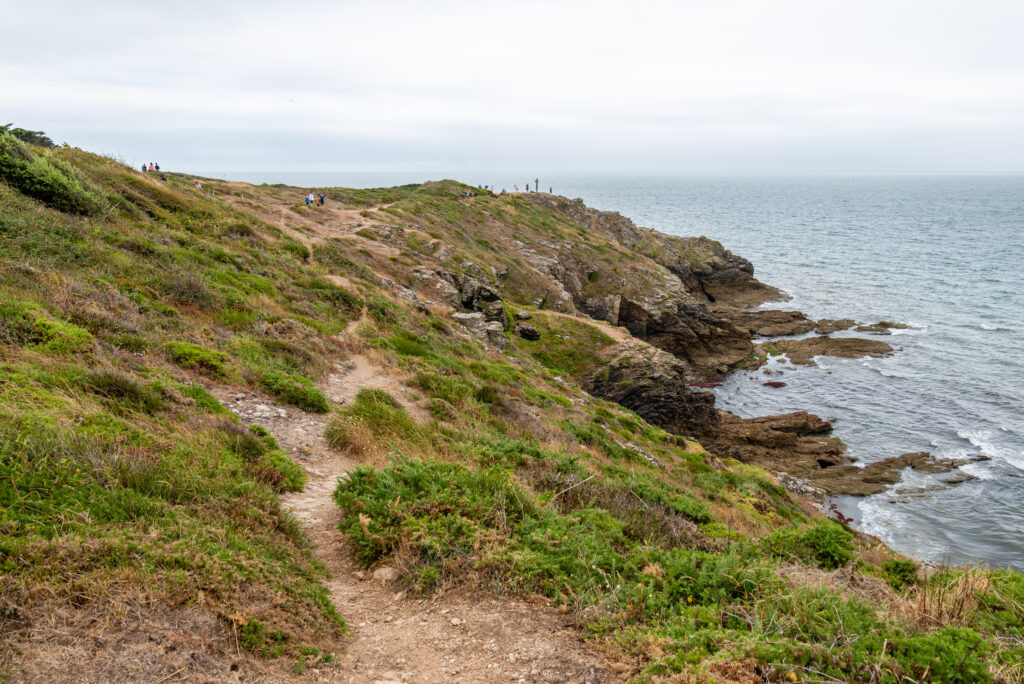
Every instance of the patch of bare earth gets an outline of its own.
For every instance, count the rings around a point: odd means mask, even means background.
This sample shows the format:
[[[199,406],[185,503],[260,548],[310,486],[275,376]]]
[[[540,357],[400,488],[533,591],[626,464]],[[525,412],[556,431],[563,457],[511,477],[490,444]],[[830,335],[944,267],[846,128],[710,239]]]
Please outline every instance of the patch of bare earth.
[[[372,572],[362,572],[354,559],[346,537],[337,527],[341,515],[331,496],[339,478],[359,464],[353,458],[328,447],[322,436],[328,419],[281,406],[250,393],[222,394],[222,400],[245,421],[262,423],[305,470],[309,478],[303,492],[284,497],[315,547],[314,555],[326,565],[332,578],[328,584],[333,601],[353,631],[351,639],[339,647],[340,661],[307,674],[314,681],[363,683],[380,682],[603,682],[617,680],[594,647],[584,642],[568,617],[547,606],[456,589],[423,599],[406,592],[399,584],[375,579]],[[337,405],[347,405],[361,388],[383,388],[399,400],[414,419],[423,420],[427,414],[395,377],[362,356],[355,356],[321,385]]]

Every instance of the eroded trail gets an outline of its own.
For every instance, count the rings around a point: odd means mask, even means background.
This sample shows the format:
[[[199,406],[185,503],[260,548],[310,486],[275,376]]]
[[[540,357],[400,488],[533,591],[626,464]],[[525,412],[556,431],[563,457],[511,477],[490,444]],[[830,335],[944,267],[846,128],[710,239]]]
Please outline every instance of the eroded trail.
[[[261,394],[221,392],[221,400],[245,422],[263,424],[306,471],[309,478],[304,491],[283,497],[315,546],[314,555],[327,566],[332,578],[328,585],[334,602],[349,624],[354,635],[339,650],[342,661],[312,673],[312,681],[364,683],[383,682],[602,682],[618,680],[593,647],[583,641],[564,615],[542,604],[506,599],[458,589],[425,599],[408,594],[398,585],[375,579],[372,572],[361,572],[352,555],[345,535],[336,528],[341,515],[331,496],[339,478],[358,464],[355,460],[328,447],[322,435],[329,418],[274,404]],[[414,404],[398,380],[363,356],[353,356],[321,385],[337,406],[349,405],[361,388],[384,388],[403,404],[414,418],[423,418],[423,410]]]

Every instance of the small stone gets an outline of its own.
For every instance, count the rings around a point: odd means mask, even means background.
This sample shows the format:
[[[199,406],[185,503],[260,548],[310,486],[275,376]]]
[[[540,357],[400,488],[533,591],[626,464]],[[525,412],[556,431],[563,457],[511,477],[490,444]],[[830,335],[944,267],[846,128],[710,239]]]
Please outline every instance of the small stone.
[[[450,619],[450,623],[454,626],[456,626],[460,625],[465,621],[461,619],[456,617],[454,617]]]
[[[357,580],[358,581],[362,581],[365,577],[365,573],[361,571],[356,571],[352,573],[353,578]]]
[[[382,584],[386,584],[398,578],[398,571],[392,567],[386,566],[373,571],[373,580],[381,583]]]
[[[533,316],[529,313],[524,311],[517,311],[515,315],[517,319],[522,321],[531,320]]]

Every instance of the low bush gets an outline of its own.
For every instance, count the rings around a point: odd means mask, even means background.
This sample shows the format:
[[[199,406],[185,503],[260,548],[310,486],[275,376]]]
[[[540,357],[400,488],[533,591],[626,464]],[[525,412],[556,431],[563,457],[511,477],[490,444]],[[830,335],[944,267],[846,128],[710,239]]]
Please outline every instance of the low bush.
[[[113,401],[116,409],[132,408],[148,413],[154,413],[162,408],[163,402],[160,388],[147,386],[128,375],[113,369],[88,371],[82,379],[82,386],[89,391]]]
[[[315,413],[326,413],[330,411],[331,405],[326,395],[307,378],[303,376],[283,371],[263,370],[258,376],[258,382],[265,391],[287,403],[307,411]]]
[[[765,549],[774,556],[800,562],[810,562],[823,568],[831,570],[843,566],[853,558],[853,534],[840,525],[831,521],[823,521],[802,531],[791,528],[786,528],[771,534],[762,541]]]
[[[50,150],[33,149],[7,131],[0,131],[0,177],[10,183],[21,192],[61,211],[77,214],[92,215],[101,213],[108,205],[98,190],[69,164],[58,157],[58,153]]]
[[[266,429],[258,425],[252,425],[247,429],[229,422],[223,424],[222,430],[229,436],[232,450],[246,462],[248,474],[254,479],[265,483],[276,491],[301,491],[307,479],[303,469],[283,452],[274,438]]]
[[[224,378],[227,374],[224,364],[227,359],[227,354],[191,343],[182,341],[166,342],[164,346],[168,351],[170,357],[178,366],[197,371],[218,378]]]
[[[73,324],[51,318],[29,302],[11,301],[13,302],[0,302],[0,344],[22,345],[41,351],[56,354],[70,354],[84,351],[91,346],[93,337],[88,331]]]
[[[286,238],[282,240],[281,245],[285,251],[291,254],[301,261],[305,262],[309,260],[311,256],[311,253],[308,247],[302,243],[290,238]]]
[[[908,586],[915,584],[917,580],[917,565],[913,561],[904,559],[891,559],[882,564],[883,575],[887,582],[896,590],[901,590]]]

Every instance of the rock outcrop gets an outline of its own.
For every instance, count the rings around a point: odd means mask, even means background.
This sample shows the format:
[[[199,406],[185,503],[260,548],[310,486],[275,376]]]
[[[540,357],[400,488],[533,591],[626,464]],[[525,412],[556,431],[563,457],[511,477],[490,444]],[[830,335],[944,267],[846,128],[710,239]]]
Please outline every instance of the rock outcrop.
[[[851,337],[840,337],[818,336],[799,339],[783,339],[760,345],[762,350],[775,354],[785,353],[792,363],[800,365],[813,365],[815,356],[825,356],[842,358],[881,357],[892,354],[894,350],[892,346],[882,341]]]
[[[590,374],[582,383],[585,389],[593,395],[619,404],[633,410],[647,421],[675,434],[691,437],[699,437],[716,433],[720,415],[714,404],[713,393],[692,390],[686,379],[686,366],[670,355],[649,347],[645,350],[639,346],[634,346],[617,356],[606,366]]]

